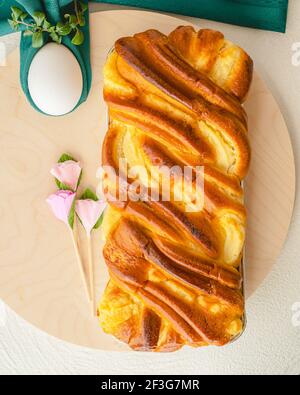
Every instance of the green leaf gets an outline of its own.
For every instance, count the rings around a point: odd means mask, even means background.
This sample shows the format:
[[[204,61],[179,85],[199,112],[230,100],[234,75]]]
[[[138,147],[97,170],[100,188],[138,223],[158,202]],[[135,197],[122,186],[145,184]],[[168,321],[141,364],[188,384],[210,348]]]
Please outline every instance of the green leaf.
[[[58,163],[63,163],[67,161],[73,161],[77,162],[76,161],[73,157],[66,153],[63,153],[65,154],[61,154],[63,155],[59,158]]]
[[[59,33],[59,30],[65,25],[61,22],[58,22],[55,27],[55,32],[58,33]]]
[[[69,24],[71,25],[72,29],[75,29],[76,28],[78,23],[77,18],[75,15],[70,15],[69,20]]]
[[[59,44],[61,44],[62,40],[62,36],[61,38],[57,33],[54,32],[50,34],[51,39],[55,42]]]
[[[74,226],[75,214],[75,209],[76,199],[75,197],[69,214],[68,221],[71,228],[72,230]]]
[[[77,46],[82,45],[82,44],[84,41],[84,36],[83,32],[79,29],[77,27],[76,32],[76,33],[72,40],[72,43]]]
[[[41,32],[34,32],[32,36],[32,44],[33,48],[41,48],[43,46],[44,42],[43,33]]]
[[[91,189],[87,188],[81,197],[80,200],[92,200],[97,201],[99,200],[97,196]]]
[[[77,189],[76,187],[77,190],[82,180],[83,172],[83,170],[82,170],[79,177],[77,185]]]
[[[56,32],[62,36],[66,36],[70,34],[72,30],[72,27],[67,23],[68,24],[63,24],[60,22],[59,22],[56,27]]]
[[[51,39],[55,42],[58,40],[59,36],[55,33],[50,33],[50,35]]]
[[[95,225],[93,229],[97,230],[102,224],[104,218],[105,210],[104,211],[99,219]]]
[[[41,12],[38,11],[33,13],[33,18],[35,21],[38,27],[41,27],[42,26],[44,21],[46,17],[46,15],[42,12]]]
[[[82,15],[80,15],[79,18],[79,25],[80,27],[84,27],[86,24],[86,20],[84,16]]]
[[[34,33],[30,30],[27,30],[23,32],[24,37],[31,37],[33,34]]]
[[[18,26],[19,27],[17,22],[13,20],[9,19],[8,22],[13,30],[18,30]]]
[[[88,5],[86,3],[82,2],[80,2],[81,11],[84,13],[85,12],[88,10]]]
[[[28,14],[24,12],[23,12],[20,17],[20,20],[23,22],[28,16]]]
[[[43,23],[43,29],[47,30],[51,28],[51,26],[50,22],[49,22],[45,19]]]
[[[62,183],[57,179],[55,179],[56,184],[59,190],[70,190],[70,187]]]
[[[12,15],[12,19],[18,20],[24,12],[24,11],[20,9],[17,7],[11,7]]]

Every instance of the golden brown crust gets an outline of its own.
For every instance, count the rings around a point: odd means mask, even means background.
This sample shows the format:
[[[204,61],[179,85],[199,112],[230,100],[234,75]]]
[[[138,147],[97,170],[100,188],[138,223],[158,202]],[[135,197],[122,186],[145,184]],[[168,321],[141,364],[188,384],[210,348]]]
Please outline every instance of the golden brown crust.
[[[151,30],[118,40],[105,68],[105,81],[104,97],[109,106],[110,124],[103,146],[102,164],[116,169],[117,180],[123,191],[130,192],[137,178],[143,181],[141,175],[129,176],[120,168],[118,162],[121,157],[126,159],[130,167],[139,165],[150,171],[151,166],[162,166],[171,170],[171,182],[175,188],[177,181],[175,169],[190,165],[191,173],[184,178],[195,191],[200,166],[204,166],[203,204],[200,210],[185,210],[184,205],[192,205],[186,192],[182,202],[177,201],[174,190],[169,201],[164,201],[162,189],[159,193],[159,201],[151,200],[148,186],[143,191],[148,201],[122,201],[118,192],[116,201],[109,201],[114,213],[118,213],[117,219],[110,223],[104,253],[111,279],[99,308],[101,327],[136,350],[165,352],[174,351],[185,345],[197,346],[227,344],[242,331],[244,307],[242,291],[242,279],[239,269],[245,237],[246,214],[243,202],[243,191],[240,183],[247,173],[250,161],[250,150],[247,135],[247,117],[241,104],[250,88],[253,66],[250,57],[240,48],[225,40],[221,33],[209,30],[201,30],[197,33],[192,27],[179,27],[168,37],[157,31]],[[105,192],[109,198],[115,191],[108,174],[105,180]],[[163,182],[160,175],[158,179],[162,188]]]
[[[230,338],[226,331],[228,322],[224,318],[229,315],[238,316],[243,311],[243,299],[239,290],[226,287],[218,281],[197,275],[188,268],[182,269],[162,253],[137,225],[125,220],[121,222],[109,240],[104,250],[104,255],[112,277],[125,291],[129,290],[139,297],[145,304],[159,314],[171,321],[180,335],[187,341],[194,343],[202,342],[219,345],[225,344]],[[213,314],[202,308],[197,302],[197,293],[198,289],[203,294],[207,295],[218,304],[221,299],[223,303],[221,318],[217,323]],[[186,301],[173,293],[167,284],[171,283],[181,288],[181,293],[186,293],[192,301]],[[148,338],[160,340],[157,331],[157,326],[148,326]],[[145,324],[142,318],[141,326],[145,329]],[[167,273],[167,280],[163,273]],[[160,277],[160,270],[163,271]]]
[[[235,57],[235,62],[225,75],[221,82],[217,81],[219,85],[227,92],[236,96],[243,103],[251,86],[253,71],[253,62],[247,53],[240,48],[225,40],[224,36],[222,33],[208,29],[201,30],[197,33],[193,27],[181,26],[169,35],[170,44],[179,55],[193,67],[200,70],[213,80],[216,80],[216,69]]]

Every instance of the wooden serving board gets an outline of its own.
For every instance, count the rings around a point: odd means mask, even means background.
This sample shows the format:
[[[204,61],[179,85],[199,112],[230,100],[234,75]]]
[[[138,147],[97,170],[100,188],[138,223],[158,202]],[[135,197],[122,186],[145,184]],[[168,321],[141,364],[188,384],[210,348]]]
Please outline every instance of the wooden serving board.
[[[48,171],[62,153],[67,151],[80,160],[84,168],[83,186],[97,187],[96,171],[100,163],[102,141],[106,131],[106,108],[102,98],[102,70],[107,54],[117,38],[150,28],[156,28],[167,33],[186,22],[179,19],[156,13],[135,11],[108,11],[91,15],[93,86],[88,101],[72,114],[61,118],[46,117],[34,111],[26,101],[19,84],[19,55],[17,50],[8,57],[6,67],[0,67],[0,178],[1,182],[0,209],[0,297],[23,318],[49,334],[75,344],[105,350],[128,350],[125,346],[103,333],[98,325],[97,319],[92,317],[77,266],[71,240],[66,227],[54,218],[45,202],[46,197],[57,189]],[[295,192],[295,169],[292,149],[288,131],[279,108],[264,82],[255,74],[253,86],[246,107],[249,117],[249,130],[253,153],[252,167],[246,184],[249,219],[246,259],[247,296],[252,295],[269,273],[279,254],[287,234],[292,214]],[[94,252],[97,265],[97,296],[99,300],[107,281],[107,272],[101,253],[102,249],[101,232],[96,232],[94,240]]]

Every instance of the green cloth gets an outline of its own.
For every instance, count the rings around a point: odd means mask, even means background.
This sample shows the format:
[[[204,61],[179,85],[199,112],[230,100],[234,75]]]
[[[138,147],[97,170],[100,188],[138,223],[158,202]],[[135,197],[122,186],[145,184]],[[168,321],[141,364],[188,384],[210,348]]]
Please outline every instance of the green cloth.
[[[288,4],[288,0],[101,0],[103,1],[93,0],[97,2],[125,5],[170,12],[223,22],[243,26],[275,31],[281,32],[285,32],[286,26]]]
[[[97,3],[106,3],[126,5],[171,12],[194,16],[239,25],[282,32],[285,32],[288,4],[288,0],[101,0],[92,0]],[[73,13],[73,0],[0,0],[0,36],[11,33],[12,29],[7,21],[11,13],[10,9],[12,6],[23,7],[29,15],[36,11],[44,11],[49,21],[53,23],[60,21],[65,13]],[[90,50],[89,21],[87,15],[87,24],[83,29],[85,37],[84,44],[78,47],[72,44],[69,36],[63,38],[63,44],[67,46],[73,53],[76,57],[82,70],[84,86],[81,98],[77,106],[86,100],[90,91],[92,75],[90,61]],[[33,107],[40,111],[35,105],[31,98],[28,88],[28,71],[33,58],[39,49],[32,48],[30,37],[26,37],[22,34],[20,47],[21,57],[21,63],[20,72],[21,84],[25,94]],[[80,0],[88,4],[89,0]]]
[[[24,9],[28,13],[32,15],[35,11],[42,11],[46,13],[48,21],[54,24],[62,19],[64,14],[69,13],[74,13],[73,0],[20,0],[14,1],[4,0],[0,0],[0,36],[13,32],[7,20],[10,16],[11,12],[10,8],[13,6]],[[76,108],[87,99],[90,90],[92,75],[90,61],[90,48],[89,25],[88,14],[86,26],[82,28],[85,36],[85,42],[80,46],[73,45],[69,36],[63,37],[63,44],[71,50],[77,59],[80,65],[83,77],[83,89],[81,97]],[[36,106],[31,97],[28,87],[28,72],[32,61],[38,50],[32,47],[32,41],[30,37],[25,37],[22,33],[20,48],[21,57],[20,74],[21,86],[28,100],[35,109],[41,112]],[[80,0],[86,3],[89,0]]]

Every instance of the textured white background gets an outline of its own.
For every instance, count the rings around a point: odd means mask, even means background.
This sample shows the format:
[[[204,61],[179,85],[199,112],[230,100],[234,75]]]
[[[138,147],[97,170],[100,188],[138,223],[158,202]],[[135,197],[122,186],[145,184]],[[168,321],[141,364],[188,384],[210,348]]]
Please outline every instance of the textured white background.
[[[300,205],[296,199],[295,211],[288,239],[280,257],[272,273],[258,291],[248,302],[248,326],[245,335],[236,343],[224,349],[202,349],[198,350],[186,349],[171,355],[153,355],[133,353],[108,353],[76,347],[53,338],[41,332],[22,320],[0,301],[0,374],[223,374],[300,374],[300,327],[293,326],[292,321],[293,314],[292,307],[296,302],[300,302]],[[300,0],[290,0],[288,31],[285,35],[275,33],[229,26],[185,17],[185,20],[199,26],[217,27],[233,40],[237,41],[248,50],[255,60],[256,68],[266,81],[278,101],[287,122],[291,136],[295,154],[297,171],[300,165],[300,67],[292,66],[292,44],[300,41]],[[0,44],[5,43],[8,53],[18,46],[19,39],[18,34],[0,39]],[[92,5],[92,10],[118,9],[123,8],[106,5]]]

